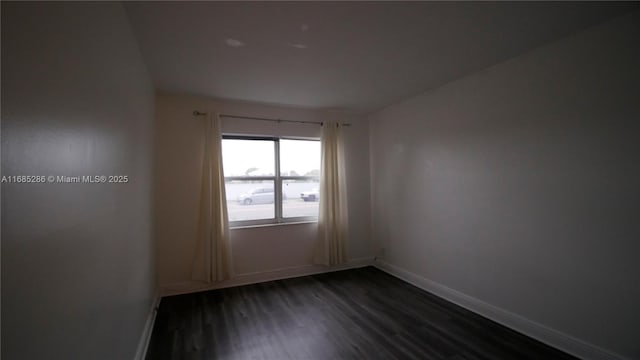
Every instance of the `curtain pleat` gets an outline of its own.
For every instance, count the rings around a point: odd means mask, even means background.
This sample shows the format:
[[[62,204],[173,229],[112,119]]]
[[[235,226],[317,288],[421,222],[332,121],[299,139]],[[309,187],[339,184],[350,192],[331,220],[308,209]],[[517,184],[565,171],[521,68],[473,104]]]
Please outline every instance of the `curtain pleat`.
[[[229,279],[230,275],[230,263],[229,224],[226,203],[226,198],[222,158],[222,145],[221,122],[217,114],[206,118],[205,137],[200,204],[200,210],[198,230],[197,249],[194,259],[192,271],[192,279],[200,281],[217,282]]]
[[[346,249],[348,229],[347,196],[347,191],[344,154],[343,127],[340,123],[332,122],[324,122],[322,131],[321,148],[321,165],[320,196],[317,246],[314,259],[315,263],[327,265],[338,265],[347,261]]]

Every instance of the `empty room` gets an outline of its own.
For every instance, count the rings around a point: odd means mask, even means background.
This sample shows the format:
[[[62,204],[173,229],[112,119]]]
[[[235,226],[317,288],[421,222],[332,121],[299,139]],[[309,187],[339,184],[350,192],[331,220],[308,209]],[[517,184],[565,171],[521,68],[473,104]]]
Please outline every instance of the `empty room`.
[[[640,360],[640,2],[448,2],[392,1],[192,2],[188,1],[60,2],[1,1],[1,358],[5,360],[144,360],[505,359]]]

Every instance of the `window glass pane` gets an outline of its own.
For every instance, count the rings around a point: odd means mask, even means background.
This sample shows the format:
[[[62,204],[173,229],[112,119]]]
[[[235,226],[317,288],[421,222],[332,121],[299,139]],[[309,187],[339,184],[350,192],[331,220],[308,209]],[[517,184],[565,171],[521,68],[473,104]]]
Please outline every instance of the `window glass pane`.
[[[274,180],[259,181],[249,180],[237,180],[231,181],[227,180],[225,183],[229,221],[244,221],[249,220],[272,219],[275,217],[274,194]]]
[[[274,140],[254,140],[232,139],[222,139],[223,164],[224,176],[275,176]]]
[[[320,172],[321,154],[320,141],[308,140],[300,140],[280,139],[280,172],[282,176],[319,176]]]
[[[319,208],[318,199],[319,201],[319,182],[316,180],[306,180],[302,181],[290,180],[284,180],[282,185],[283,201],[282,209],[284,218],[299,217],[318,216]]]

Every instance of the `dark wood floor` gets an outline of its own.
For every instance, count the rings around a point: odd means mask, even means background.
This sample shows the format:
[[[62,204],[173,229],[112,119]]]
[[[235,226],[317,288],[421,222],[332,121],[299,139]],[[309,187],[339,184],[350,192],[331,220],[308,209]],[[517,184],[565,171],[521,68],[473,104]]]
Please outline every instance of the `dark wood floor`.
[[[363,268],[212,291],[163,298],[157,316],[146,360],[179,359],[297,359],[567,359],[575,359],[570,356],[441,299],[372,267]]]

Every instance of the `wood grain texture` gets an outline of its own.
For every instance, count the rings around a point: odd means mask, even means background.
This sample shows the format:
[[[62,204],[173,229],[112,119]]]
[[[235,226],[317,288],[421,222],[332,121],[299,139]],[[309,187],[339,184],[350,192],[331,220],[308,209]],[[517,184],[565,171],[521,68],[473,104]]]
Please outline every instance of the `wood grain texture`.
[[[307,359],[575,359],[570,356],[426,292],[372,267],[356,269],[177,296],[162,298],[147,355],[147,360],[236,359],[302,360]]]

